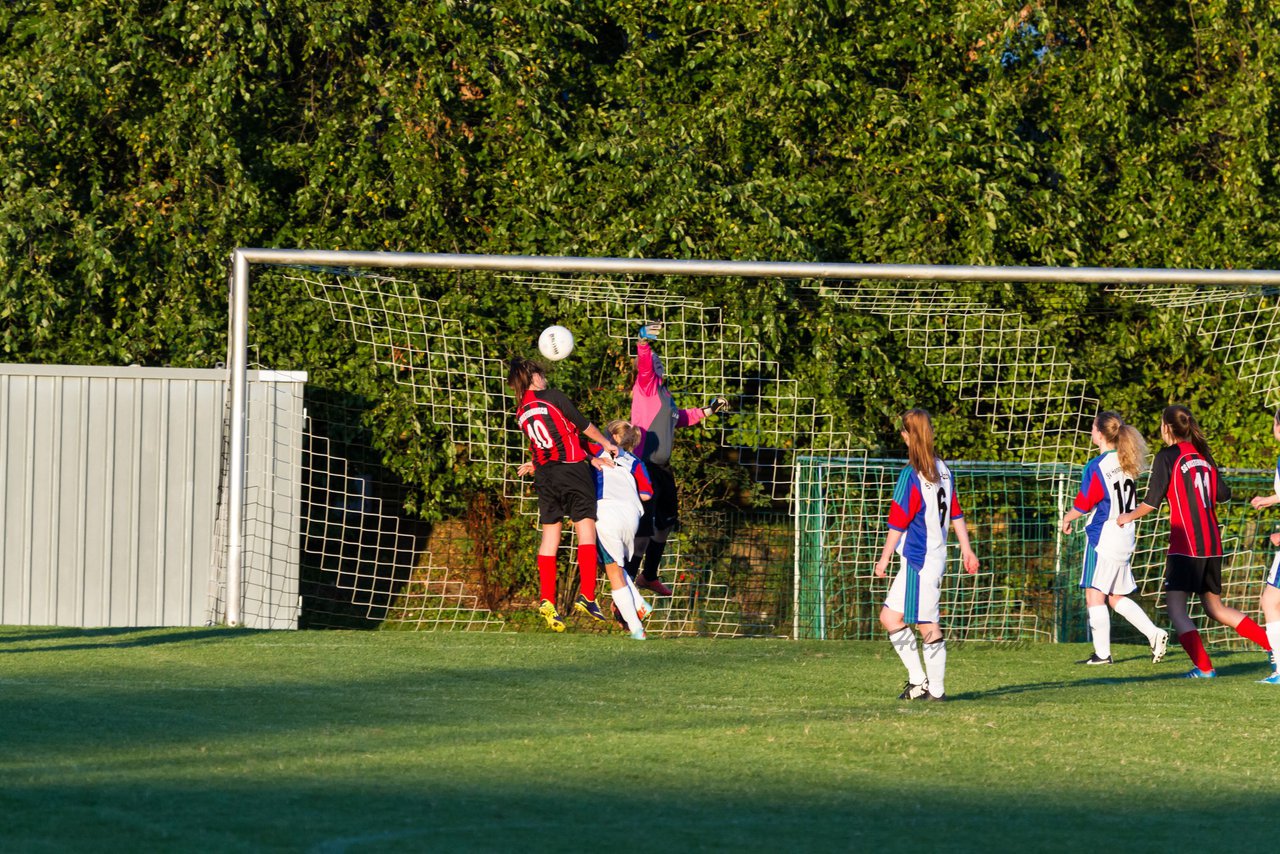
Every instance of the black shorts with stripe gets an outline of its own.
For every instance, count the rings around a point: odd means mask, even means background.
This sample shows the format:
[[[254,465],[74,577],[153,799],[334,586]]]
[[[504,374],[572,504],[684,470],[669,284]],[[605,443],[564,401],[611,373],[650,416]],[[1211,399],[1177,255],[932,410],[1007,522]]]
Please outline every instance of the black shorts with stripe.
[[[549,462],[536,468],[534,474],[534,485],[538,496],[539,522],[543,525],[559,523],[567,516],[573,523],[586,519],[596,520],[596,491],[590,463],[585,461],[571,463]]]
[[[1222,556],[1202,557],[1174,554],[1169,554],[1166,559],[1165,582],[1166,590],[1197,594],[1210,593],[1220,596],[1222,588],[1221,573]]]

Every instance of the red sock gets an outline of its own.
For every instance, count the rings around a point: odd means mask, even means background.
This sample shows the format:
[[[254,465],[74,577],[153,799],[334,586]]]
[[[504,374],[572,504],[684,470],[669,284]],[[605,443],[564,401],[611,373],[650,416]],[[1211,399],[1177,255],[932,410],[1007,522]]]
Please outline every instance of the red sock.
[[[557,563],[555,554],[549,555],[537,554],[537,566],[539,578],[540,598],[554,603],[556,598]]]
[[[1241,636],[1257,644],[1266,650],[1271,651],[1271,646],[1267,637],[1265,630],[1249,617],[1245,616],[1234,630]]]
[[[594,601],[596,597],[598,560],[597,548],[593,542],[588,544],[579,544],[577,548],[577,560],[580,576],[580,591],[587,599]]]
[[[1206,672],[1212,670],[1211,660],[1203,645],[1201,637],[1198,631],[1193,629],[1178,636],[1179,641],[1195,666],[1202,671]]]

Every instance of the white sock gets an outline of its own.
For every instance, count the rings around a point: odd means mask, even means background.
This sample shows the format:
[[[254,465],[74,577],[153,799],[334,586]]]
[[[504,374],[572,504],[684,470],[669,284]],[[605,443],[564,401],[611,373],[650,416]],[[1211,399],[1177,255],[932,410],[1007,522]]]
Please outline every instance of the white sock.
[[[1280,650],[1280,622],[1268,622],[1265,627],[1267,637],[1272,649],[1271,658],[1274,667],[1280,672],[1280,660],[1277,659],[1277,655]]]
[[[641,620],[645,619],[652,610],[651,606],[644,598],[636,586],[632,578],[624,572],[624,578],[626,586],[626,595],[630,596],[631,603],[638,616]]]
[[[637,613],[635,604],[626,586],[612,590],[613,603],[617,608],[627,625],[628,629],[634,632],[643,627]]]
[[[1161,632],[1137,603],[1126,597],[1122,597],[1113,609],[1123,617],[1145,636],[1149,643],[1154,643],[1156,638]]]
[[[904,627],[896,632],[890,633],[889,638],[893,647],[908,670],[908,681],[914,685],[922,684],[926,679],[926,674],[921,662],[915,632],[909,627]]]
[[[927,673],[929,693],[933,696],[938,697],[945,695],[946,646],[945,639],[932,643],[925,643],[924,648],[924,662]]]
[[[1095,654],[1100,658],[1106,659],[1111,656],[1110,639],[1110,616],[1106,604],[1088,607],[1088,621],[1092,632]]]

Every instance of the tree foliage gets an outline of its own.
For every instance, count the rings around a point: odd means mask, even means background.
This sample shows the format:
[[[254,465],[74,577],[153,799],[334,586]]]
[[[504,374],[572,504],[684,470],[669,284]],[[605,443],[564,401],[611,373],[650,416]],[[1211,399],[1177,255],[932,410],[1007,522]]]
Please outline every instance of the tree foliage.
[[[211,365],[225,353],[225,281],[229,249],[249,245],[460,252],[922,263],[1247,268],[1278,267],[1277,157],[1270,147],[1280,18],[1269,4],[1245,0],[1032,2],[1020,9],[979,0],[885,3],[784,0],[717,2],[526,0],[407,2],[400,0],[205,0],[201,3],[13,0],[0,9],[0,345],[10,361]],[[1269,419],[1217,359],[1165,309],[1124,304],[1085,287],[1007,287],[1006,299],[1062,347],[1103,402],[1147,421],[1170,399],[1194,406],[1230,464],[1266,465]],[[915,402],[936,410],[951,456],[998,454],[998,444],[914,355],[897,353],[883,323],[757,283],[708,283],[707,290],[853,432],[873,444],[895,440],[887,414]],[[310,318],[279,316],[280,341],[302,357],[339,356],[328,342],[306,342]],[[444,451],[410,473],[437,506],[456,484]],[[394,401],[369,401],[395,419],[394,436],[430,435],[432,427]],[[332,380],[345,394],[377,395],[361,368],[332,363]],[[481,316],[511,309],[493,301],[475,306]]]

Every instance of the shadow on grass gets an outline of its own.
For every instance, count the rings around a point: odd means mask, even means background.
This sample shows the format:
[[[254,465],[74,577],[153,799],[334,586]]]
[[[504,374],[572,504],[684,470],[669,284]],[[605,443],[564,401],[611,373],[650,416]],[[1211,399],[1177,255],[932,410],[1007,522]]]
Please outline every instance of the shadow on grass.
[[[45,630],[31,630],[24,628],[11,634],[0,629],[0,655],[79,651],[109,648],[137,648],[166,645],[196,643],[214,639],[221,640],[253,634],[256,630],[213,627],[180,631],[170,628],[106,627],[98,628],[52,627]]]
[[[1256,819],[1280,807],[1267,784],[1274,757],[1261,737],[1235,748],[1260,754],[1258,774],[1233,776],[1224,790],[1178,786],[1198,771],[1193,761],[1153,777],[1144,766],[1118,799],[1082,772],[1096,754],[1057,750],[1062,729],[1090,710],[1069,689],[1084,685],[1176,680],[1178,668],[1133,664],[1135,676],[1033,681],[1039,658],[1012,678],[1025,684],[955,695],[966,700],[1054,688],[1068,689],[1063,703],[1028,703],[1016,714],[1043,727],[1022,739],[948,713],[890,720],[892,699],[853,708],[843,692],[865,693],[848,674],[889,667],[868,655],[871,645],[824,648],[765,643],[632,644],[621,639],[484,635],[428,639],[358,632],[289,634],[228,630],[53,629],[0,635],[0,646],[27,644],[34,652],[84,651],[80,656],[9,659],[0,698],[2,850],[206,850],[210,851],[557,850],[595,840],[621,850],[804,851],[905,850],[927,840],[947,851],[1211,850],[1225,838],[1235,847],[1265,845],[1271,826]],[[1252,673],[1254,657],[1223,655],[1224,672]],[[1219,736],[1203,727],[1189,730],[1188,741]],[[261,635],[268,643],[216,643]],[[1128,733],[1146,731],[1148,723],[1136,719]],[[173,644],[176,655],[145,648]]]
[[[506,780],[462,781],[410,774],[398,784],[371,783],[349,775],[323,780],[230,781],[223,779],[185,785],[157,778],[106,786],[9,784],[0,799],[8,808],[4,836],[16,850],[107,850],[126,839],[133,850],[279,851],[324,853],[385,851],[563,851],[582,838],[601,839],[617,851],[907,851],[912,839],[931,838],[941,850],[987,852],[1000,849],[1041,851],[1117,850],[1135,852],[1189,850],[1229,838],[1233,847],[1262,847],[1270,838],[1255,818],[1280,809],[1280,797],[1242,799],[1207,795],[1198,811],[1164,805],[1156,792],[1136,793],[1125,802],[1103,806],[1086,794],[985,792],[875,780],[826,789],[817,781],[796,789],[789,780],[763,780],[751,787],[712,784],[693,787],[642,770],[613,780],[626,786],[623,797],[605,780],[541,780],[528,770]],[[582,804],[590,804],[589,817],[581,816]]]
[[[1108,685],[1135,685],[1184,681],[1190,666],[1171,671],[1165,665],[1159,670],[1140,674],[1124,675],[1116,671],[1131,665],[1153,667],[1146,655],[1122,660],[1113,665],[1088,667],[1088,674],[1076,678],[1007,685],[988,690],[963,692],[948,695],[948,701],[975,701],[994,697],[1046,691],[1076,690]],[[1244,652],[1216,655],[1215,668],[1218,678],[1252,677],[1255,682],[1270,673],[1264,662],[1257,654]],[[1229,654],[1233,660],[1223,663]]]

